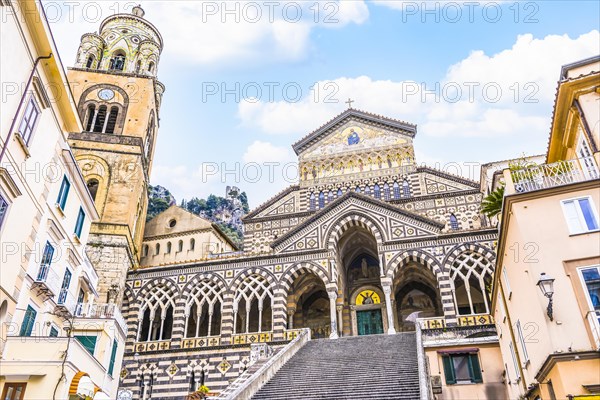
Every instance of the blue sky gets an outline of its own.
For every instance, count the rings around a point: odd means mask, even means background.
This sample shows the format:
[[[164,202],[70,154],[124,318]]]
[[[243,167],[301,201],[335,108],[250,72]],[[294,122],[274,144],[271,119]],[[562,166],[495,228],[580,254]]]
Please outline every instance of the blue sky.
[[[600,7],[597,1],[487,2],[340,1],[277,2],[270,6],[263,2],[227,2],[232,14],[224,14],[223,2],[177,1],[142,1],[147,19],[158,27],[166,41],[159,68],[159,79],[166,85],[152,181],[170,189],[178,199],[224,193],[226,185],[236,185],[248,193],[251,206],[257,206],[294,181],[292,143],[344,110],[348,96],[355,100],[354,107],[418,124],[415,145],[418,162],[468,176],[468,165],[545,152],[556,85],[561,65],[600,53]],[[48,13],[64,64],[71,66],[82,33],[98,30],[99,21],[82,17],[86,3],[80,3],[71,22],[66,14]],[[132,3],[106,1],[99,3],[105,17],[117,10],[130,10]],[[223,101],[220,94],[223,86],[237,94],[228,94]],[[302,10],[302,19],[294,21],[299,4]],[[438,92],[424,96],[423,89]],[[257,164],[262,174],[260,179],[256,177]],[[261,9],[261,18],[252,12]],[[274,87],[272,99],[268,87]],[[299,87],[303,96],[295,96]],[[270,21],[269,6],[274,14]]]

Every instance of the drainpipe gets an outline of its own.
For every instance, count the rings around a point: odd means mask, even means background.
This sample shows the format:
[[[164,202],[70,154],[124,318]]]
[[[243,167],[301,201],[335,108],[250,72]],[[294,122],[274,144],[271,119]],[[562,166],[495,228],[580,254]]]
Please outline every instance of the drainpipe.
[[[37,68],[38,63],[42,60],[50,59],[54,55],[51,53],[47,56],[41,56],[36,59],[28,80],[24,90],[23,91],[15,116],[13,120],[3,147],[0,153],[0,163],[4,156],[5,152],[14,130],[16,122],[21,111],[27,92],[32,81]]]

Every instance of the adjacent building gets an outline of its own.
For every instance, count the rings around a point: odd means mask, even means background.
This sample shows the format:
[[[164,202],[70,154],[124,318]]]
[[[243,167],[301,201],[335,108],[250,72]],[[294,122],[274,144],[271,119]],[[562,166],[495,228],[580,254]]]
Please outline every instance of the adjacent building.
[[[116,397],[126,326],[114,305],[98,304],[98,276],[85,251],[92,223],[100,218],[66,137],[69,133],[83,130],[66,77],[44,13],[38,1],[0,2],[2,18],[2,53],[3,103],[0,120],[0,247],[0,321],[2,329],[0,337],[0,390],[2,399],[13,400],[52,398],[66,399],[72,396],[88,396],[95,399]]]
[[[600,185],[598,165],[600,158],[600,56],[563,66],[559,79],[545,163],[520,169],[505,169],[503,179],[506,185],[504,203],[501,219],[492,302],[511,398],[522,396],[529,399],[577,399],[598,398],[600,393],[600,223],[598,212],[600,201]]]

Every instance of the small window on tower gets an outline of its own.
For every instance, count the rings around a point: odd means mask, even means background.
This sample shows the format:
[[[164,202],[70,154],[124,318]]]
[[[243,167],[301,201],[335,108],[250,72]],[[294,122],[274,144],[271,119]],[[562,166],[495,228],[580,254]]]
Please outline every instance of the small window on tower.
[[[86,68],[93,68],[94,63],[95,59],[95,57],[94,55],[90,55],[87,59],[86,66]]]
[[[87,187],[93,200],[95,201],[99,185],[99,181],[96,179],[91,179],[87,181]]]
[[[96,107],[94,104],[90,104],[87,109],[86,126],[85,130],[91,133],[94,122]]]
[[[154,62],[150,62],[148,66],[148,71],[149,73],[153,73],[154,72],[154,68],[155,66]]]
[[[119,50],[114,53],[113,52],[113,56],[110,61],[109,68],[111,70],[124,71],[126,58],[124,51]]]
[[[112,107],[111,107],[110,111],[106,125],[106,132],[104,133],[108,133],[110,134],[114,133],[117,119],[119,111],[118,107],[114,106]]]
[[[105,105],[101,105],[103,106],[100,106],[97,113],[95,117],[95,122],[93,128],[93,132],[95,132],[99,133],[103,132],[104,126],[106,120],[107,108]]]

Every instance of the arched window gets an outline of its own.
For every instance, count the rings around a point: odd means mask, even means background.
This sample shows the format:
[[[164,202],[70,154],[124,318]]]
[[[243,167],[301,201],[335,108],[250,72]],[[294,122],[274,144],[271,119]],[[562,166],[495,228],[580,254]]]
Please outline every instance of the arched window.
[[[405,179],[403,182],[402,186],[402,190],[403,196],[404,197],[406,198],[411,197],[410,188],[410,186],[407,180]]]
[[[97,107],[93,104],[89,104],[87,108],[86,125],[85,130],[89,132],[93,131],[92,130],[93,125],[95,121],[94,120],[96,108]]]
[[[166,251],[167,254],[170,254],[172,249],[172,245],[171,242],[167,242]]]
[[[332,189],[330,192],[329,190],[328,199],[328,203],[331,203],[334,199],[334,194]]]
[[[155,255],[159,255],[160,251],[160,244],[158,243],[156,243],[155,248]]]
[[[173,294],[170,289],[162,287],[154,287],[145,297],[144,302],[140,310],[141,316],[138,325],[138,341],[147,341],[166,340],[171,338],[173,323],[173,313],[175,306],[173,299]]]
[[[309,209],[311,210],[315,210],[316,208],[316,203],[315,194],[313,193],[311,193],[309,199]]]
[[[181,240],[179,240],[178,245],[178,252],[182,252],[183,250],[183,241]]]
[[[97,132],[99,133],[103,132],[106,119],[107,107],[106,105],[101,105],[98,109],[98,111],[95,117],[95,122],[93,128],[93,132]]]
[[[396,182],[394,182],[393,187],[393,189],[394,199],[398,199],[401,197],[400,192],[400,185]]]
[[[207,280],[203,280],[197,284],[191,294],[190,300],[185,309],[186,323],[185,329],[186,337],[198,337],[205,336],[220,335],[221,331],[221,326],[222,300],[221,291],[214,282]]]
[[[95,59],[95,57],[92,53],[92,55],[89,55],[86,62],[86,68],[93,68],[94,63]]]
[[[386,182],[383,187],[384,199],[385,201],[390,200],[391,196],[390,189],[389,185]]]
[[[377,184],[375,184],[374,189],[374,197],[377,199],[381,199],[381,193],[380,186]]]
[[[323,208],[325,204],[325,197],[324,192],[320,192],[319,195],[319,208]]]
[[[483,255],[473,252],[466,252],[459,255],[451,266],[450,271],[451,285],[458,314],[462,315],[469,314],[480,314],[489,313],[489,297],[491,289],[491,283],[493,272],[493,266]]]
[[[123,71],[125,67],[126,58],[125,53],[121,50],[119,50],[114,52],[112,58],[110,59],[109,68],[110,70]]]
[[[190,240],[190,250],[193,250],[191,251],[195,250],[195,240],[196,239],[192,238]]]
[[[357,193],[361,193],[361,191],[360,186],[356,186],[355,191]]]
[[[453,214],[451,214],[450,217],[450,225],[452,230],[459,230],[459,223],[455,215]]]
[[[110,111],[106,125],[106,128],[105,133],[109,133],[110,134],[114,133],[117,119],[119,111],[118,107],[114,106],[112,107],[111,107]]]
[[[143,250],[142,255],[143,257],[147,257],[148,256],[149,246],[147,245],[143,245]]]
[[[139,59],[136,64],[136,67],[135,72],[139,74],[139,73],[141,69],[141,62]]]
[[[253,275],[246,278],[239,286],[236,292],[233,305],[234,315],[234,333],[241,333],[272,331],[272,305],[273,297],[271,289],[266,280],[261,276],[257,275]]]
[[[371,191],[370,186],[366,185],[368,186],[365,186],[364,194],[368,196],[372,195],[371,194]]]
[[[149,73],[153,73],[154,72],[155,64],[154,62],[150,62],[148,65],[148,71]]]
[[[87,185],[88,190],[93,200],[95,201],[97,194],[97,193],[99,186],[99,182],[97,179],[93,178],[89,180],[88,180],[86,185]]]
[[[337,196],[338,198],[342,196],[343,194],[342,190],[340,187],[337,192]]]

